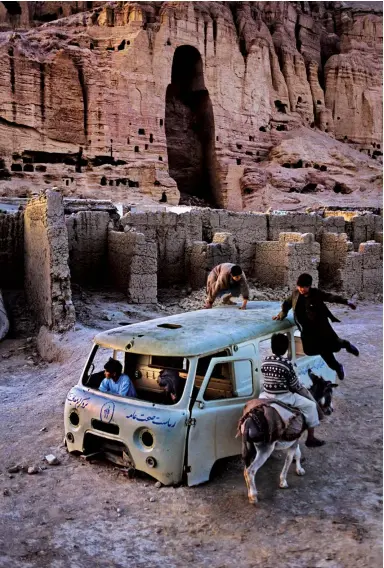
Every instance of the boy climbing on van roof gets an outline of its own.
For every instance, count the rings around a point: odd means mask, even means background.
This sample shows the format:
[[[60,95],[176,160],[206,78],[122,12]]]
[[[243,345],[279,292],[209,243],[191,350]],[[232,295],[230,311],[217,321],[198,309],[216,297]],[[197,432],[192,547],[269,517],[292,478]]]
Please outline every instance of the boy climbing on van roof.
[[[222,297],[222,303],[226,305],[235,305],[235,303],[231,301],[231,297],[239,297],[241,294],[244,300],[240,309],[245,310],[249,297],[249,290],[246,277],[240,266],[232,263],[222,263],[213,268],[208,277],[207,284],[207,299],[204,307],[208,309],[212,308],[213,303],[217,297]]]

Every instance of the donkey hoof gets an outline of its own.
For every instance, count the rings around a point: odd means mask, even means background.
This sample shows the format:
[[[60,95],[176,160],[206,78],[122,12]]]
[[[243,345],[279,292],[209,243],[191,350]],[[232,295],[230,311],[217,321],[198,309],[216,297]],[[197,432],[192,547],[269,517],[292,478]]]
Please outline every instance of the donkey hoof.
[[[296,472],[298,476],[302,476],[305,475],[305,469],[303,468],[298,468],[296,471]]]
[[[250,504],[257,505],[258,501],[257,495],[253,496],[249,496],[248,499]]]
[[[282,480],[284,481],[280,481],[279,487],[283,489],[288,488],[289,486],[286,480]]]

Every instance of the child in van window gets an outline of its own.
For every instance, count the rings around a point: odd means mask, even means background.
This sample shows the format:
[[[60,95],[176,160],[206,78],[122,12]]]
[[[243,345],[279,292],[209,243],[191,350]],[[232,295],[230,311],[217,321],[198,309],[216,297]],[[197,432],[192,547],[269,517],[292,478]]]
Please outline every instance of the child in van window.
[[[177,370],[173,369],[169,369],[165,368],[160,371],[158,379],[158,385],[164,389],[166,404],[176,404],[180,400],[183,393],[184,388],[185,384],[185,380],[181,379]]]
[[[130,378],[126,374],[122,374],[122,366],[120,362],[112,358],[110,358],[104,366],[104,371],[105,377],[101,383],[99,389],[102,392],[120,395],[133,398],[137,398],[137,394],[134,386]]]

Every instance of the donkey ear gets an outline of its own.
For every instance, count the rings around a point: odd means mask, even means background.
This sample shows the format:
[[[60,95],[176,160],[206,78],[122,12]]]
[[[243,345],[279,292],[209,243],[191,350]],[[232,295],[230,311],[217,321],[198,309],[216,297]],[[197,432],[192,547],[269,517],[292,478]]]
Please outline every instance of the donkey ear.
[[[314,373],[313,372],[311,369],[308,369],[308,374],[312,381],[315,382],[320,380],[320,377],[319,377]]]

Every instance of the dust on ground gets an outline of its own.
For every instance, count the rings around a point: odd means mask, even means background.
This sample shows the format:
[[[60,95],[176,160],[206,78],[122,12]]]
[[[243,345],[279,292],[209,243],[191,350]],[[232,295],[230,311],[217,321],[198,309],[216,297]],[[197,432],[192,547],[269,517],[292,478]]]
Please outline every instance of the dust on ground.
[[[35,336],[24,333],[0,343],[1,438],[0,443],[0,567],[34,567],[65,568],[112,567],[131,568],[196,566],[218,568],[237,566],[247,568],[357,568],[382,566],[382,508],[382,305],[360,301],[357,312],[335,306],[333,311],[343,321],[335,327],[340,335],[355,342],[360,349],[360,357],[356,358],[343,352],[339,357],[346,367],[347,377],[335,392],[335,411],[318,432],[328,443],[323,447],[309,450],[304,447],[306,476],[296,477],[293,468],[288,477],[289,489],[278,489],[278,479],[284,460],[282,453],[270,459],[260,471],[257,479],[260,501],[256,507],[249,505],[240,460],[236,458],[222,461],[216,466],[211,482],[195,487],[155,487],[155,481],[142,474],[131,480],[112,464],[100,462],[89,463],[66,453],[63,443],[63,412],[66,393],[77,381],[93,336],[97,330],[194,308],[202,303],[204,294],[170,289],[160,293],[160,304],[147,308],[128,305],[123,297],[110,292],[94,293],[78,289],[75,295],[78,323],[75,330],[62,339],[63,347],[71,346],[71,356],[61,364],[43,362],[38,355]],[[258,292],[255,299],[278,299],[280,291]],[[60,459],[60,465],[48,466],[43,459],[50,452]],[[28,476],[26,469],[35,464],[38,474]],[[16,465],[23,466],[21,472],[9,473],[9,468]]]

